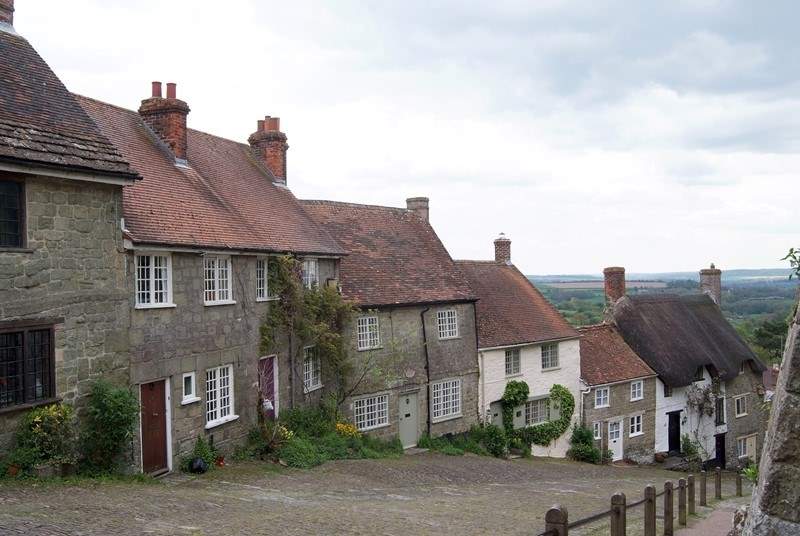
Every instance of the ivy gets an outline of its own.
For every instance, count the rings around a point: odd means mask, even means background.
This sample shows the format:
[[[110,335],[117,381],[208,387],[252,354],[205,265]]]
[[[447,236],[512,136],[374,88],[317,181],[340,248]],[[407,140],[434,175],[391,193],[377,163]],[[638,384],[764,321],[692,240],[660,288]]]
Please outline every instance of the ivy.
[[[575,405],[574,397],[570,391],[563,386],[555,383],[551,388],[550,393],[550,405],[551,409],[560,409],[559,418],[555,420],[533,426],[527,427],[514,431],[515,435],[521,439],[525,444],[534,444],[542,446],[546,446],[566,432],[570,425],[574,411]]]
[[[506,431],[509,436],[513,433],[514,429],[513,422],[513,416],[515,408],[521,405],[528,399],[529,393],[529,387],[525,381],[512,380],[507,383],[505,389],[504,393],[501,399],[503,420],[503,424]]]

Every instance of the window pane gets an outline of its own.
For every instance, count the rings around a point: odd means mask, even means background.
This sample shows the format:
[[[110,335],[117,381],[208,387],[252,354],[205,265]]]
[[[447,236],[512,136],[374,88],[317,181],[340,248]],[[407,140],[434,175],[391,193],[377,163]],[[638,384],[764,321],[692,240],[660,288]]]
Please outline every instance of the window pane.
[[[0,407],[5,407],[24,403],[23,388],[23,333],[18,331],[13,333],[0,333]]]
[[[262,299],[266,298],[267,294],[266,287],[266,261],[263,259],[256,259],[256,296],[258,299]]]
[[[0,247],[20,247],[23,245],[22,240],[22,187],[21,183],[13,181],[0,181]]]
[[[151,281],[151,257],[144,255],[136,255],[136,303],[141,305],[151,303],[150,287]]]
[[[217,259],[212,257],[206,257],[204,260],[205,286],[204,297],[204,301],[209,302],[217,301],[217,280],[216,276],[217,268]]]

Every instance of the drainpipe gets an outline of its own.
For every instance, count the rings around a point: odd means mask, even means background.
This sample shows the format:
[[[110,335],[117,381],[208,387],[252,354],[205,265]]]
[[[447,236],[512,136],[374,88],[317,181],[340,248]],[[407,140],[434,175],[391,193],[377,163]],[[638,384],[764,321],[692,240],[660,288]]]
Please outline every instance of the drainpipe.
[[[424,314],[431,309],[428,307],[420,312],[420,317],[422,326],[423,346],[425,358],[426,383],[427,393],[426,427],[428,436],[431,437],[431,402],[430,379],[430,365],[429,354],[427,344],[427,339]]]
[[[484,374],[485,356],[483,352],[479,352],[479,371],[480,391],[480,395],[481,401],[479,409],[479,417],[482,423],[486,424],[486,408]]]
[[[579,383],[582,384],[587,385],[587,389],[584,391],[579,391],[580,395],[580,410],[579,414],[581,426],[585,426],[586,424],[584,420],[584,401],[585,395],[587,395],[591,392],[591,388],[583,379],[579,379]]]

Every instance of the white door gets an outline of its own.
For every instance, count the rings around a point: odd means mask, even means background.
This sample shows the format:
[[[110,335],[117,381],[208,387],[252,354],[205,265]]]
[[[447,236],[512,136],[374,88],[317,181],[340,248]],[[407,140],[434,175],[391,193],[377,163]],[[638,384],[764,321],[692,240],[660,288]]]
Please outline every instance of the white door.
[[[399,405],[399,433],[401,442],[404,448],[416,447],[419,437],[418,400],[416,393],[408,393],[400,396]]]
[[[608,447],[612,454],[612,460],[615,461],[623,459],[623,443],[621,431],[622,427],[622,421],[610,421],[608,424]]]

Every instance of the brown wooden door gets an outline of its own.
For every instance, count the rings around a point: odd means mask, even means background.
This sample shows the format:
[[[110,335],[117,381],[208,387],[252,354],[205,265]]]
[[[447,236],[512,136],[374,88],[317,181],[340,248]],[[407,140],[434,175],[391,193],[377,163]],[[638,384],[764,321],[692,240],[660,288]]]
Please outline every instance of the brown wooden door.
[[[165,380],[157,381],[140,385],[141,398],[141,408],[142,460],[143,472],[150,474],[168,471],[166,404]]]

